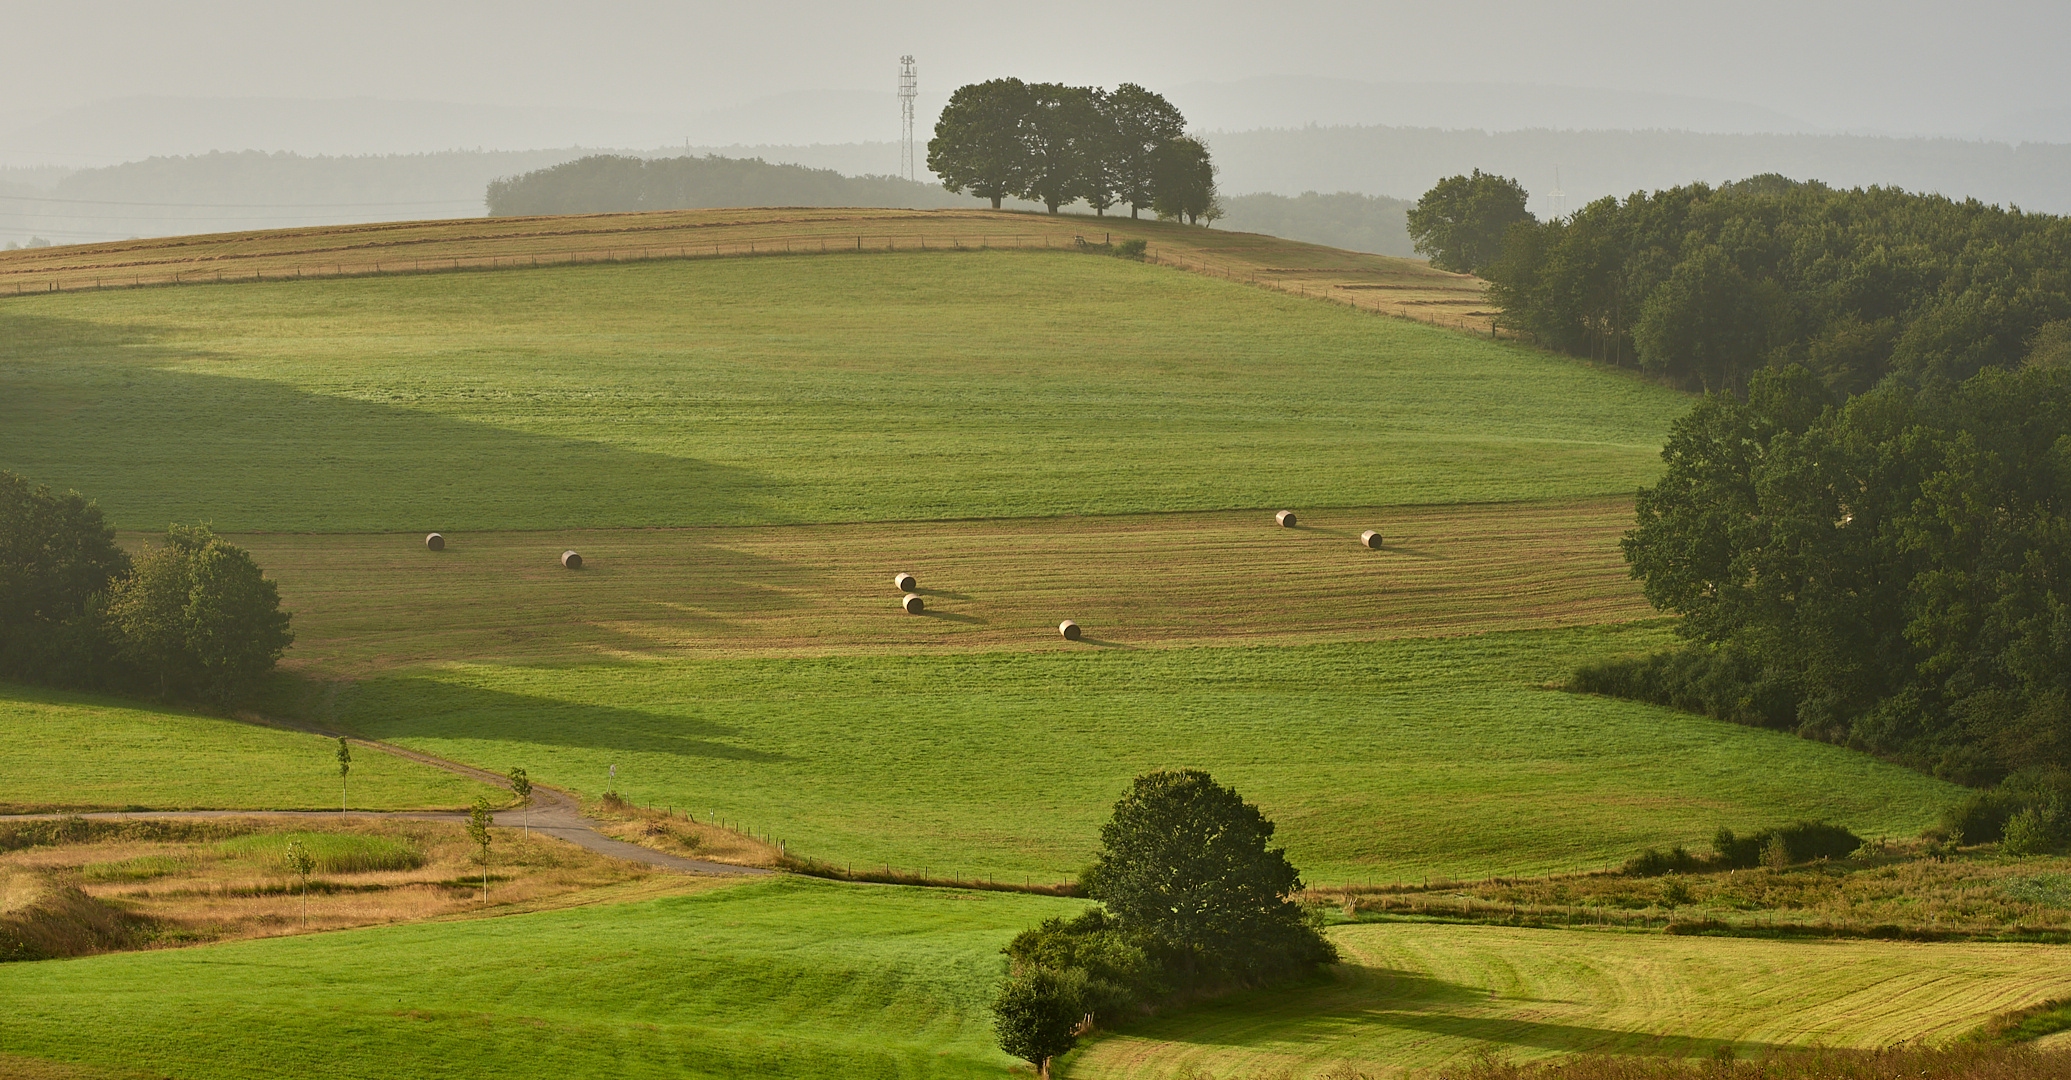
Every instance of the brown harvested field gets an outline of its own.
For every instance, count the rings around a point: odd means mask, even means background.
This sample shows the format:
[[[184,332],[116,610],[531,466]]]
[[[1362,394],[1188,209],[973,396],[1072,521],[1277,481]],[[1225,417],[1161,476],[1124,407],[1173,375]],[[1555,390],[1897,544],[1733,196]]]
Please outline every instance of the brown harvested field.
[[[1148,261],[1412,319],[1487,333],[1492,319],[1480,279],[1433,269],[1421,261],[1336,249],[1274,237],[1154,221],[1005,211],[782,208],[747,208],[383,223],[185,236],[0,252],[0,297],[85,289],[515,268],[575,262],[989,248],[1075,249],[1079,244],[1145,240]]]
[[[448,660],[546,661],[644,655],[801,655],[1299,642],[1432,636],[1624,621],[1652,614],[1626,572],[1616,541],[1632,520],[1629,498],[1513,504],[1303,511],[1299,528],[1279,528],[1268,511],[1092,517],[691,529],[448,534],[445,552],[425,551],[420,534],[246,534],[235,536],[279,582],[298,637],[286,663],[321,674],[349,674]],[[895,568],[917,573],[927,611],[907,616],[889,579]],[[1069,617],[1086,629],[1086,643],[1061,641],[1056,626]],[[557,554],[572,546],[586,555],[579,574],[561,569]],[[1367,550],[1357,539],[1369,527],[1389,537],[1383,550]]]
[[[76,889],[137,927],[130,947],[162,947],[445,917],[502,914],[622,897],[607,888],[657,879],[671,886],[702,881],[603,856],[524,828],[493,829],[489,904],[482,903],[480,864],[461,824],[411,820],[361,821],[255,816],[208,820],[210,838],[187,841],[117,840],[0,852],[0,883],[12,882],[21,891],[35,881]],[[406,845],[421,856],[420,865],[349,872],[319,870],[310,877],[306,924],[300,881],[270,849],[244,847],[249,838],[304,833],[377,839]]]

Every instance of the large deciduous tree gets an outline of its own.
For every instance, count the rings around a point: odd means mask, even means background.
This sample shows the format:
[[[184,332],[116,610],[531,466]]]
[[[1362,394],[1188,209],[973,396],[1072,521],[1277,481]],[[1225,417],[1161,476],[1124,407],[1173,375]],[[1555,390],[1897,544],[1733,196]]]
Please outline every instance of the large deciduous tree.
[[[130,557],[118,546],[98,507],[74,491],[58,495],[13,473],[0,470],[0,675],[90,686],[102,680],[112,659],[99,618],[100,596],[130,568]]]
[[[1157,149],[1153,157],[1154,191],[1153,208],[1160,218],[1182,219],[1194,224],[1216,203],[1215,170],[1208,148],[1197,139],[1185,136],[1168,140]]]
[[[940,116],[928,146],[927,166],[950,191],[989,199],[996,210],[1004,197],[1019,195],[1030,187],[1034,161],[1030,143],[1034,98],[1033,89],[1019,79],[1004,78],[958,87]]]
[[[1534,220],[1526,209],[1527,194],[1518,181],[1476,170],[1471,174],[1445,178],[1424,194],[1406,218],[1415,250],[1427,256],[1434,267],[1460,273],[1481,274],[1501,256],[1505,235],[1513,225]]]
[[[1140,777],[1115,805],[1112,818],[1101,830],[1102,848],[1085,881],[1089,894],[1103,903],[1125,927],[1147,932],[1180,951],[1189,961],[1243,981],[1257,981],[1284,976],[1333,958],[1334,953],[1290,898],[1302,885],[1283,848],[1267,847],[1276,828],[1256,807],[1200,770],[1157,771]]]
[[[1101,136],[1102,119],[1093,89],[1046,83],[1029,87],[1026,141],[1029,159],[1022,190],[1016,194],[1044,205],[1050,214],[1057,214],[1060,207],[1090,193],[1090,189],[1101,183],[1099,154],[1107,148]]]
[[[161,546],[150,547],[136,560],[133,572],[112,588],[108,609],[122,651],[162,696],[193,696],[225,707],[250,694],[292,641],[289,614],[280,610],[277,585],[266,579],[247,551],[223,541],[206,526],[187,528],[170,527]]]
[[[1116,198],[1130,205],[1132,218],[1139,217],[1141,209],[1154,207],[1156,192],[1156,155],[1158,148],[1185,135],[1185,121],[1181,112],[1162,96],[1134,83],[1123,83],[1103,98],[1102,107],[1107,117],[1113,148],[1109,156]]]

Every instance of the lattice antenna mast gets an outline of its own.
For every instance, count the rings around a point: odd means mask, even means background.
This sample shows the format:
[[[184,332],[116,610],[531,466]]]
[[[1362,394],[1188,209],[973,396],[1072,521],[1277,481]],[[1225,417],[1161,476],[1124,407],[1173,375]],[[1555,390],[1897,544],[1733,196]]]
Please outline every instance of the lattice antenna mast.
[[[900,100],[902,119],[902,167],[905,178],[911,181],[917,179],[915,167],[914,138],[915,103],[917,95],[917,79],[914,56],[906,55],[901,57],[901,67],[898,92]]]
[[[1547,195],[1550,213],[1553,220],[1560,220],[1566,216],[1566,194],[1560,185],[1558,166],[1554,170],[1556,175],[1554,188]]]

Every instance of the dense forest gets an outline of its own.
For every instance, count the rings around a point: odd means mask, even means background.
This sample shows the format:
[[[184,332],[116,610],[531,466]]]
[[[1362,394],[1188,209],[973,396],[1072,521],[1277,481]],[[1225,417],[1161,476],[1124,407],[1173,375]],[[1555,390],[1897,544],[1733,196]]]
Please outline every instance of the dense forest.
[[[1687,388],[1739,391],[1760,368],[1801,364],[1839,395],[1862,393],[1889,377],[1914,385],[1960,382],[1981,370],[2017,366],[2045,325],[2071,316],[2071,220],[1884,188],[1840,190],[1770,175],[1713,188],[1701,184],[1595,202],[1563,219],[1512,225],[1498,260],[1483,269],[1509,326],[1555,348],[1658,374]]]
[[[889,176],[848,177],[831,170],[715,156],[650,159],[617,155],[595,155],[488,183],[487,202],[491,216],[511,216],[753,206],[935,207],[972,205],[972,199],[953,196],[940,188]]]

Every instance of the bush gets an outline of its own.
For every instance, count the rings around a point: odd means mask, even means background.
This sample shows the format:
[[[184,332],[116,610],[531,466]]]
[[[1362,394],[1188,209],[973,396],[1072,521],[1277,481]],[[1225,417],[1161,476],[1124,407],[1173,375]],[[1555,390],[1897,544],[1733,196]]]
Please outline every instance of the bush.
[[[1647,702],[1740,724],[1779,729],[1793,729],[1798,723],[1798,696],[1788,685],[1766,676],[1759,664],[1745,655],[1732,651],[1691,648],[1583,665],[1569,680],[1568,690]]]
[[[2063,808],[2071,805],[2071,774],[2055,767],[2023,771],[2007,778],[1995,787],[1973,792],[1943,811],[1937,827],[1943,834],[1959,835],[1965,843],[1985,843],[2003,840],[2011,820],[2024,811],[2033,811],[2039,820],[2049,845],[2062,841],[2065,826]]]
[[[1038,969],[1057,971],[1078,970],[1085,972],[1085,1008],[1103,1022],[1112,1022],[1139,1011],[1171,991],[1170,957],[1153,936],[1128,932],[1101,908],[1093,908],[1072,919],[1052,918],[1018,935],[1003,949],[1016,972]]]
[[[1706,861],[1689,853],[1684,847],[1677,845],[1665,854],[1654,848],[1650,848],[1628,860],[1621,868],[1620,872],[1628,876],[1639,877],[1654,877],[1674,873],[1684,873],[1697,871],[1707,868]]]
[[[2031,808],[2022,810],[2009,817],[2003,829],[2001,847],[2005,853],[2017,856],[2030,856],[2046,853],[2053,845],[2051,824],[2038,810]]]
[[[1140,239],[1128,239],[1115,244],[1113,253],[1116,257],[1140,260],[1145,257],[1148,245],[1146,240]]]
[[[1775,868],[1812,860],[1846,858],[1862,847],[1863,840],[1844,827],[1818,822],[1801,822],[1787,827],[1763,829],[1744,837],[1738,836],[1730,829],[1721,828],[1713,839],[1717,861],[1731,868],[1749,868],[1766,865]]]

